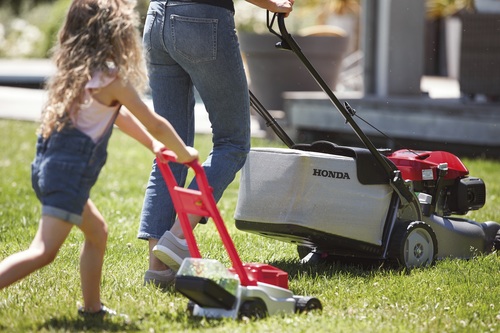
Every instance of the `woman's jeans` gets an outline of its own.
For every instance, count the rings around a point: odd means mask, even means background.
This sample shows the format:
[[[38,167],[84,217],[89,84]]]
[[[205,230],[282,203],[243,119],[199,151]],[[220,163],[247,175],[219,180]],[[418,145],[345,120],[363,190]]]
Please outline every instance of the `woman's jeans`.
[[[224,191],[244,164],[250,147],[250,119],[248,87],[240,52],[234,24],[234,13],[223,8],[186,1],[154,1],[150,3],[144,29],[143,43],[147,54],[150,84],[155,112],[169,120],[186,144],[192,146],[194,142],[194,86],[197,89],[208,113],[212,128],[213,149],[207,159],[203,164],[216,201],[220,199]],[[174,208],[164,181],[155,161],[146,190],[138,237],[142,239],[158,239],[173,225],[175,218]],[[180,186],[184,186],[187,174],[186,167],[175,164],[170,164]],[[189,187],[196,188],[196,182],[192,181]]]

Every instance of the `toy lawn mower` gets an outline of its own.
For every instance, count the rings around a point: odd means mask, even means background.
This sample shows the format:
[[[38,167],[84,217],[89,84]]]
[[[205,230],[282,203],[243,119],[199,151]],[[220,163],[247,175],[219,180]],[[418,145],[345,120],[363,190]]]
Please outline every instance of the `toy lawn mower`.
[[[176,161],[176,155],[171,151],[165,150],[157,156],[157,162],[167,186],[180,221],[182,229],[187,241],[191,257],[184,260],[176,276],[175,289],[189,299],[188,310],[192,315],[213,318],[240,318],[244,317],[253,318],[261,318],[268,315],[297,313],[323,309],[321,302],[315,297],[295,296],[288,288],[288,273],[270,265],[255,263],[243,264],[232,241],[219,212],[205,173],[203,167],[196,161],[187,164],[195,173],[195,177],[199,190],[186,189],[178,185],[168,163]],[[188,213],[212,218],[220,235],[233,266],[230,270],[216,260],[202,258],[188,219]]]
[[[268,13],[268,29],[281,39],[277,46],[296,54],[362,142],[366,148],[340,146],[328,141],[318,141],[311,144],[295,144],[253,95],[251,99],[252,106],[290,149],[276,148],[253,148],[242,171],[238,201],[235,213],[236,227],[241,230],[295,244],[303,261],[331,258],[345,259],[354,258],[395,262],[406,268],[429,266],[437,259],[448,257],[469,258],[479,252],[486,253],[499,248],[500,224],[492,221],[481,223],[454,216],[482,208],[486,199],[486,189],[483,180],[468,175],[468,170],[457,156],[442,151],[378,150],[353,119],[355,112],[347,103],[342,104],[303,54],[295,41],[286,29],[283,15],[274,15],[271,20]],[[280,33],[273,29],[276,20]]]

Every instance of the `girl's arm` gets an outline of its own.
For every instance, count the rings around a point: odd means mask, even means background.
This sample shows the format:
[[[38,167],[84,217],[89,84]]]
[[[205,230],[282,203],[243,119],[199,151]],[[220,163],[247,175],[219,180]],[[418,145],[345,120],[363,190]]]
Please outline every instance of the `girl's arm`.
[[[140,122],[129,110],[125,108],[121,108],[117,117],[115,123],[123,132],[133,138],[156,154],[160,152],[160,150],[166,146],[160,142],[152,136]]]
[[[111,84],[104,88],[111,94],[116,101],[127,108],[128,110],[121,110],[119,115],[116,121],[116,125],[126,133],[149,148],[156,154],[161,147],[155,140],[155,139],[169,149],[175,152],[180,163],[184,163],[189,162],[198,158],[198,153],[194,148],[186,146],[173,127],[167,120],[150,110],[140,97],[135,89],[129,84],[124,85],[121,80],[115,80]]]

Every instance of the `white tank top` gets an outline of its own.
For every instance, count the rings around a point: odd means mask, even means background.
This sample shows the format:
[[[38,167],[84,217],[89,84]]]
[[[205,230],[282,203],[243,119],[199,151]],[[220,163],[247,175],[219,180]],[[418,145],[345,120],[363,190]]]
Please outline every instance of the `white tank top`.
[[[92,97],[92,90],[104,87],[108,85],[116,79],[116,76],[109,76],[105,75],[101,72],[97,72],[92,75],[91,80],[86,84],[85,89],[84,102],[78,106],[80,109],[76,117],[72,117],[72,121],[76,128],[91,137],[95,143],[99,140],[114,118],[115,113],[119,110],[120,105],[110,106],[103,105]]]

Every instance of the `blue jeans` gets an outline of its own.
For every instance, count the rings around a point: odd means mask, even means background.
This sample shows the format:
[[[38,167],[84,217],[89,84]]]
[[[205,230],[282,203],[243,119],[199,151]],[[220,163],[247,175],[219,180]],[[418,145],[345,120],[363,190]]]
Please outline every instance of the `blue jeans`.
[[[208,113],[212,128],[213,149],[203,164],[216,201],[220,199],[224,191],[244,164],[250,148],[250,118],[248,86],[240,53],[234,22],[234,13],[226,9],[214,6],[183,1],[156,1],[152,0],[149,6],[144,29],[143,43],[147,54],[150,85],[155,112],[169,120],[187,145],[194,146],[194,86],[198,91]],[[165,231],[170,229],[175,220],[175,212],[164,181],[157,166],[154,162],[146,190],[138,236],[142,239],[159,239]],[[188,170],[182,165],[171,165],[179,185],[184,186]],[[189,187],[196,188],[196,182],[192,181]]]

